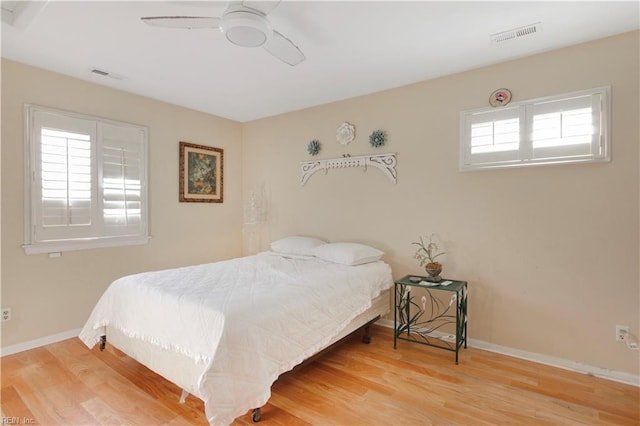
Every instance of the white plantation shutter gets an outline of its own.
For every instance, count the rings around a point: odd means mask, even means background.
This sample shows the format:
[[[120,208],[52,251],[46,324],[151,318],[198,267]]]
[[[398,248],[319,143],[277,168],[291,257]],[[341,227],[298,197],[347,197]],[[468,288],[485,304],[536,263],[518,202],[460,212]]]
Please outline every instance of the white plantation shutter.
[[[501,162],[514,162],[519,160],[521,112],[518,108],[505,108],[498,111],[494,110],[468,114],[464,119],[462,132],[469,136],[469,142],[464,149],[464,164],[489,164]]]
[[[143,209],[143,204],[142,194],[145,169],[144,133],[140,130],[105,124],[101,124],[102,142],[102,216],[105,235],[135,235],[141,232]]]
[[[27,164],[28,175],[27,196],[29,216],[25,228],[25,250],[28,254],[120,245],[145,243],[148,239],[147,227],[146,186],[147,130],[143,127],[35,106],[26,106],[28,135],[27,140],[29,154]]]
[[[471,126],[471,154],[492,153],[508,151],[517,151],[519,148],[519,118],[506,118],[508,119],[494,120],[486,122],[474,123]]]
[[[95,141],[96,137],[95,124],[86,120],[69,117],[62,117],[46,112],[35,115],[34,123],[35,127],[33,134],[35,141],[34,163],[35,167],[32,176],[34,198],[39,201],[33,205],[32,211],[35,217],[33,232],[35,241],[47,241],[71,238],[85,238],[93,235],[92,224],[93,210],[95,206],[92,196],[96,189],[92,171],[95,160]]]
[[[598,156],[600,152],[600,138],[601,94],[590,94],[571,98],[531,104],[529,111],[532,128],[531,140],[532,146],[532,159],[550,159],[572,157],[583,157]]]
[[[42,227],[80,225],[91,225],[92,163],[92,142],[89,135],[64,132],[43,128],[41,134],[41,163]]]
[[[513,103],[505,107],[495,108],[486,108],[461,112],[460,123],[460,170],[466,170],[485,168],[506,167],[567,162],[606,161],[610,160],[608,130],[610,102],[609,97],[610,89],[606,87],[535,100]]]

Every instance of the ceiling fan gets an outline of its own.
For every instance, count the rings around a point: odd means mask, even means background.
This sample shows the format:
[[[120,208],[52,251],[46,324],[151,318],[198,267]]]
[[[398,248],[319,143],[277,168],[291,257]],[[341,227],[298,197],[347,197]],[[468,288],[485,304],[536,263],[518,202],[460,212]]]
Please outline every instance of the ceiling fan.
[[[221,17],[177,16],[164,16],[144,17],[140,19],[147,24],[153,26],[183,29],[219,29],[231,43],[243,47],[262,47],[272,55],[289,65],[294,66],[305,60],[304,53],[290,40],[272,28],[267,16],[281,1],[257,1],[231,1]]]

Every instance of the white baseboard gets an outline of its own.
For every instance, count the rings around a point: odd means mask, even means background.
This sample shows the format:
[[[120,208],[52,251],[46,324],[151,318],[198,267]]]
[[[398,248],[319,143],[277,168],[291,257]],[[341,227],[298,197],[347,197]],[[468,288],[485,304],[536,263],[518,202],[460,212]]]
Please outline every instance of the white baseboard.
[[[476,339],[469,339],[468,346],[538,363],[594,376],[610,380],[640,387],[640,377],[629,373],[621,372],[592,366],[561,358],[535,353],[498,345],[486,342]],[[78,336],[82,329],[75,329],[53,335],[10,346],[0,349],[0,356],[9,355],[32,349]],[[389,328],[393,328],[393,320],[381,319],[375,323]]]
[[[546,365],[598,377],[635,386],[640,387],[640,377],[629,373],[621,372],[588,365],[566,359],[535,353],[498,345],[486,342],[476,339],[469,339],[467,344],[471,347],[497,353]],[[393,329],[393,320],[381,319],[375,323]]]
[[[76,337],[80,334],[81,328],[76,329],[48,336],[17,344],[5,347],[0,349],[0,357],[13,354],[40,347],[50,344]]]

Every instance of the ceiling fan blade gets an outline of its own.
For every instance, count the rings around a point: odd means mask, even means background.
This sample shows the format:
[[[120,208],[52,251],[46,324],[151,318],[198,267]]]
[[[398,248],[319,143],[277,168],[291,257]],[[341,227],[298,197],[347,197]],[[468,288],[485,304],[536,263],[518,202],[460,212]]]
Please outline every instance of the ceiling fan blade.
[[[220,18],[214,17],[203,17],[181,16],[160,16],[156,17],[142,17],[141,20],[148,25],[168,28],[191,29],[204,29],[202,28],[216,29],[220,27]]]
[[[293,42],[278,32],[274,30],[272,38],[262,47],[277,58],[290,65],[294,66],[300,63],[306,59],[305,55],[302,52]]]
[[[259,11],[265,15],[269,14],[269,13],[279,5],[280,0],[252,0],[254,1],[248,0],[239,2],[242,6]]]
[[[209,8],[216,7],[222,4],[225,8],[227,6],[222,2],[214,0],[210,1],[200,0],[172,0],[168,2],[177,5],[192,7],[204,7]]]

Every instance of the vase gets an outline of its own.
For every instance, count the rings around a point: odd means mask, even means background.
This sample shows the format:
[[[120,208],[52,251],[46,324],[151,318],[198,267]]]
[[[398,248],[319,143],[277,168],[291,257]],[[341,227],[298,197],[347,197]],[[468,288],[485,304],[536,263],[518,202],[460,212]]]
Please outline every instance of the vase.
[[[431,262],[425,265],[425,269],[428,275],[426,278],[427,281],[432,282],[440,282],[442,279],[440,275],[442,268],[442,264],[438,262]]]

